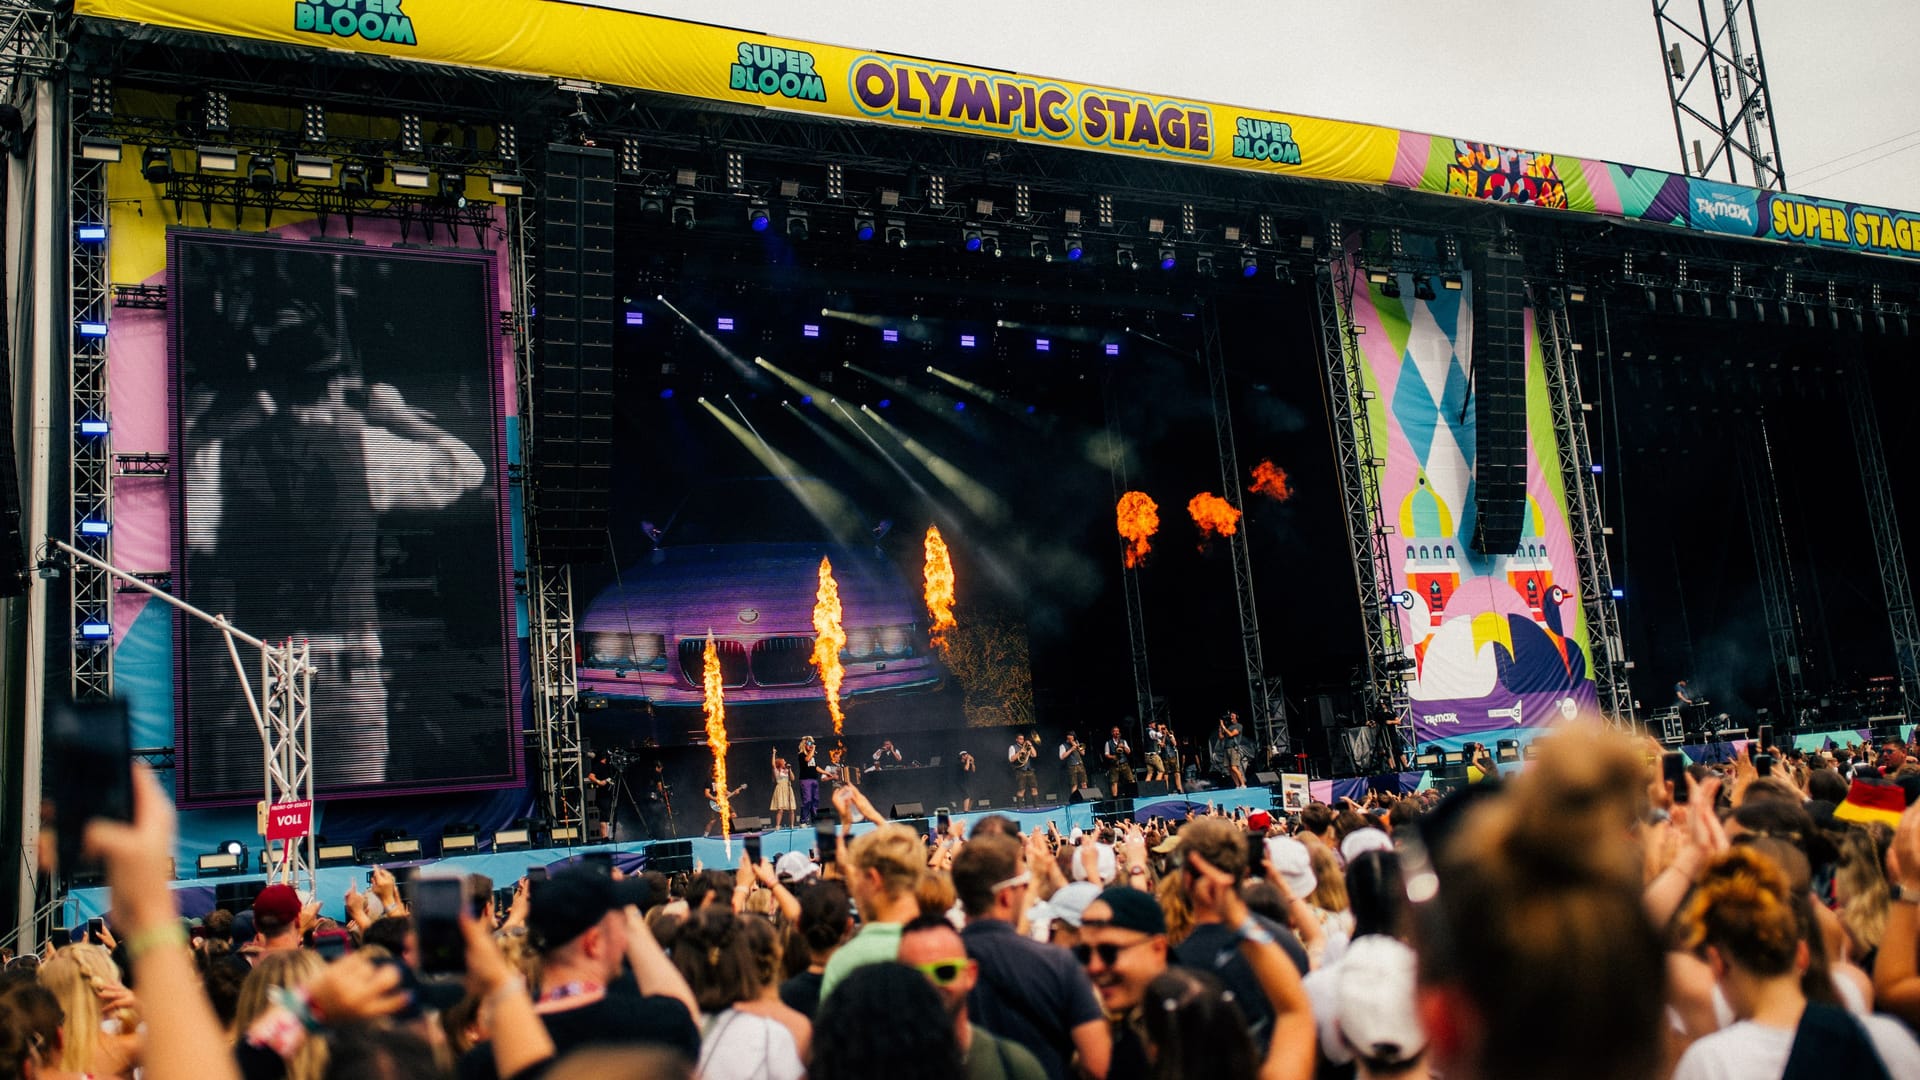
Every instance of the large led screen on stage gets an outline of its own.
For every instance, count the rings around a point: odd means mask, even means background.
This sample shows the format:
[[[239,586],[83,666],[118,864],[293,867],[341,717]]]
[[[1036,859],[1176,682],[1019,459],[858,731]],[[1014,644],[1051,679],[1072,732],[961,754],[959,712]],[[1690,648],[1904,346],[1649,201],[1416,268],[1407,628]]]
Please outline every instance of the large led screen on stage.
[[[294,243],[177,231],[169,237],[169,277],[175,590],[189,602],[270,643],[296,637],[311,642],[313,775],[320,793],[377,793],[512,783],[521,771],[511,676],[511,555],[505,517],[493,263],[490,256]],[[179,793],[194,803],[259,798],[263,753],[252,715],[221,634],[184,618],[175,627]],[[242,647],[240,657],[256,680],[260,658]]]

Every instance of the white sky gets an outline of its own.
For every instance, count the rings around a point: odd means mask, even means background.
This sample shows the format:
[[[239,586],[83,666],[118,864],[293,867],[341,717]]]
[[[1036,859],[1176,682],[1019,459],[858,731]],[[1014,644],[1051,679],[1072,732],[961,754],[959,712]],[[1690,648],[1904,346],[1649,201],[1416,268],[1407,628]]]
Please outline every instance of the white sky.
[[[588,2],[822,42],[984,65],[1115,87],[1383,125],[1679,171],[1680,161],[1651,6],[1644,0],[1327,0],[1313,4],[1295,0],[972,0],[962,3],[855,0],[584,0]],[[1912,0],[1759,0],[1757,7],[1789,190],[1920,211],[1920,12]]]

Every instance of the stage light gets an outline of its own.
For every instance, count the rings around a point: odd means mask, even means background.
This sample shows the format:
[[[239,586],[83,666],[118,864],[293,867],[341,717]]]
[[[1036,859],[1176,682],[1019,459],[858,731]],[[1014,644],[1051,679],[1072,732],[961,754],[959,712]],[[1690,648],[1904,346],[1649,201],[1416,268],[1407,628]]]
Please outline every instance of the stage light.
[[[352,197],[364,196],[369,192],[371,185],[368,166],[365,162],[353,161],[344,165],[341,172],[340,189],[343,194]]]
[[[401,120],[399,145],[402,152],[409,155],[417,155],[422,152],[424,143],[421,119],[417,114],[403,114]]]
[[[1614,588],[1610,590],[1610,594],[1613,599],[1624,599],[1624,590],[1621,588]]]
[[[669,387],[662,390],[659,397],[663,400],[670,400],[673,398],[675,393],[674,389]]]
[[[904,221],[900,219],[888,219],[885,225],[884,240],[886,244],[905,249],[908,245],[907,236]]]
[[[810,230],[809,214],[803,210],[789,210],[786,222],[786,232],[789,238],[796,241],[804,241],[808,238]]]
[[[450,172],[442,176],[440,183],[440,196],[441,200],[456,209],[465,209],[468,204],[466,192],[466,174]]]
[[[1138,263],[1134,250],[1130,245],[1123,245],[1116,246],[1115,253],[1116,265],[1123,269],[1138,270]]]
[[[103,163],[118,163],[122,159],[123,145],[119,140],[100,136],[85,136],[80,139],[81,156],[84,160]]]
[[[278,180],[277,162],[272,156],[264,154],[255,154],[250,157],[248,176],[250,186],[257,190],[268,191],[277,186]]]
[[[1464,287],[1462,278],[1456,275],[1447,275],[1442,277],[1442,287],[1449,291],[1461,291]]]
[[[1243,278],[1253,278],[1259,273],[1259,264],[1257,256],[1250,250],[1244,250],[1240,257],[1240,265]]]
[[[114,96],[111,77],[100,75],[90,79],[88,90],[88,112],[93,115],[103,117],[112,117]]]
[[[82,536],[103,537],[109,535],[111,531],[110,522],[92,519],[84,519],[78,523],[78,531]]]
[[[103,419],[81,419],[77,425],[77,431],[84,436],[106,436],[109,432],[109,422]]]
[[[746,185],[744,170],[744,156],[739,150],[725,150],[724,179],[726,188],[730,191],[743,191]]]
[[[1584,303],[1587,298],[1587,292],[1585,288],[1580,286],[1570,286],[1567,291],[1567,298],[1569,302],[1576,303]]]
[[[828,199],[838,201],[844,198],[844,166],[838,163],[829,163],[826,168],[826,193]]]
[[[854,217],[853,231],[856,238],[863,242],[871,241],[876,233],[876,221],[871,215],[859,214]]]
[[[1158,252],[1159,267],[1164,271],[1170,271],[1174,269],[1177,263],[1176,251],[1170,246],[1162,246]]]
[[[976,346],[976,336],[972,334],[961,334],[959,340],[960,346],[964,348],[971,348]]]
[[[324,107],[317,103],[310,102],[304,105],[303,114],[303,136],[305,141],[311,143],[322,143],[326,141],[327,135],[326,113]]]
[[[299,180],[317,182],[326,182],[333,180],[334,160],[329,157],[317,155],[295,155],[293,159],[294,176]]]
[[[1070,234],[1065,238],[1064,243],[1066,258],[1070,261],[1078,261],[1084,256],[1084,244],[1082,238],[1076,234]]]
[[[1387,283],[1391,280],[1391,276],[1387,271],[1374,269],[1368,271],[1367,277],[1369,282],[1374,285],[1383,285]]]
[[[478,847],[479,837],[477,825],[465,823],[456,823],[447,827],[441,834],[440,850],[443,855],[449,852],[474,850]]]
[[[525,194],[528,182],[524,175],[495,173],[489,176],[489,188],[491,193],[498,197],[519,197]]]
[[[877,401],[877,406],[882,409],[889,408],[892,403],[890,398],[884,398]]]
[[[414,190],[426,190],[432,186],[432,173],[427,167],[415,165],[396,164],[392,168],[392,178],[395,186],[403,189]]]
[[[1520,756],[1519,747],[1517,741],[1512,739],[1498,739],[1496,743],[1496,759],[1498,763],[1511,763],[1519,760]]]
[[[1044,262],[1050,262],[1054,259],[1050,243],[1043,237],[1034,237],[1029,240],[1029,254],[1031,258]]]
[[[630,326],[643,326],[645,323],[644,312],[636,310],[629,310],[624,313],[624,324]]]
[[[803,337],[813,339],[818,339],[821,335],[821,327],[817,324],[803,324]]]
[[[770,214],[766,203],[762,200],[755,200],[749,204],[748,213],[748,221],[751,229],[756,232],[764,232],[770,227]]]
[[[1437,299],[1437,294],[1433,287],[1431,278],[1425,275],[1415,277],[1415,288],[1414,293],[1416,300],[1425,301],[1433,301]]]
[[[233,875],[244,873],[246,869],[246,847],[238,841],[229,841],[220,845],[216,851],[198,856],[197,861],[197,870],[200,876]]]
[[[690,230],[696,227],[697,222],[694,205],[690,197],[676,197],[673,201],[671,212],[671,219],[672,223]]]
[[[899,340],[899,332],[895,329],[883,329],[882,334],[883,342],[890,343],[897,343]]]
[[[94,620],[81,622],[79,629],[81,638],[88,640],[104,640],[112,637],[112,627],[110,623]]]
[[[1380,285],[1381,294],[1387,298],[1399,298],[1402,294],[1402,289],[1397,275],[1391,275],[1385,283]]]
[[[1215,277],[1215,267],[1213,258],[1211,254],[1203,252],[1197,255],[1195,261],[1195,268],[1196,274],[1202,277]]]
[[[1037,352],[1050,352],[1050,340],[1046,338],[1037,338],[1035,342],[1035,348]]]
[[[981,230],[977,227],[970,226],[963,229],[963,248],[969,252],[978,252],[982,250],[984,239]]]
[[[964,411],[966,407],[966,403],[963,401],[955,401],[953,405],[954,411]]]
[[[1604,473],[1603,465],[1599,463],[1594,463],[1590,465],[1591,473],[1598,475]]]
[[[810,395],[804,395],[801,399],[801,405],[811,405],[813,402],[813,396],[809,394]]]
[[[75,227],[75,242],[88,243],[97,243],[104,242],[107,238],[107,229],[105,225],[89,224],[82,224]]]
[[[1120,355],[1120,345],[1117,343],[1107,343],[1104,348],[1105,355],[1110,356],[1116,356]]]
[[[165,147],[151,146],[144,151],[142,159],[142,175],[151,183],[163,183],[171,179],[173,173],[171,151]]]
[[[78,324],[77,331],[80,336],[86,338],[105,338],[108,333],[108,325],[103,321],[84,321]]]
[[[721,316],[716,318],[716,328],[720,331],[733,331],[735,328],[735,320],[731,317]]]
[[[381,854],[388,858],[417,858],[423,855],[422,845],[419,839],[408,837],[392,837],[381,842]]]

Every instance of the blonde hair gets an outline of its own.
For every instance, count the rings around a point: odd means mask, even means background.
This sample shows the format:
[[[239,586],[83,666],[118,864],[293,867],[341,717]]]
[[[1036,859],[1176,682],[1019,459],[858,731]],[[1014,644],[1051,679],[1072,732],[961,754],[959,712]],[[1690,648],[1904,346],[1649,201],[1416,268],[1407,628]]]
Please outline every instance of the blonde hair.
[[[856,872],[875,871],[881,876],[883,890],[891,896],[900,896],[915,892],[925,867],[925,847],[914,830],[897,823],[885,823],[853,840],[848,846],[848,860]]]
[[[1160,879],[1154,890],[1167,924],[1167,938],[1169,947],[1180,945],[1190,934],[1194,926],[1190,904],[1180,874],[1170,873]]]
[[[236,1042],[245,1037],[248,1030],[273,1004],[269,991],[274,988],[297,989],[305,986],[325,970],[327,964],[316,953],[303,949],[273,951],[260,955],[241,987],[236,1007],[233,1035]],[[327,1060],[325,1039],[308,1039],[286,1064],[288,1080],[320,1080],[326,1070]]]
[[[1324,911],[1337,913],[1347,911],[1351,905],[1342,869],[1334,852],[1324,844],[1307,845],[1311,868],[1316,880],[1316,887],[1307,899],[1311,905]]]
[[[38,982],[56,998],[64,1014],[63,1043],[57,1067],[68,1072],[108,1072],[97,1059],[103,1048],[102,1023],[105,1017],[100,996],[107,989],[121,985],[120,975],[106,949],[90,944],[76,944],[62,947],[38,968]]]
[[[1887,925],[1891,896],[1889,884],[1881,869],[1880,848],[1871,833],[1857,825],[1848,829],[1841,841],[1841,861],[1836,871],[1836,886],[1846,894],[1838,915],[1851,937],[1856,954],[1864,955],[1878,947]]]

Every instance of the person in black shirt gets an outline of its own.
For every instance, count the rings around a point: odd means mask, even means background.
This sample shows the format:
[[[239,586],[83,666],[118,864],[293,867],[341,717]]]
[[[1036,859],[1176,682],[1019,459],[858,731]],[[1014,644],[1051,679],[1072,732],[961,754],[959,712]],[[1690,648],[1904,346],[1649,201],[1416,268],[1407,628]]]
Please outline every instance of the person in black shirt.
[[[795,774],[799,782],[800,794],[799,821],[810,823],[815,820],[818,809],[818,795],[821,772],[817,760],[815,742],[811,736],[801,738],[796,754]]]
[[[615,768],[610,757],[604,750],[593,755],[585,781],[589,796],[593,801],[599,817],[598,834],[599,839],[611,840],[614,836],[617,815]]]
[[[817,1011],[826,963],[832,955],[851,935],[854,929],[849,894],[839,882],[826,881],[814,884],[800,892],[801,914],[797,925],[800,939],[808,949],[810,962],[806,970],[782,983],[779,988],[780,1000],[789,1007],[812,1019]]]
[[[637,878],[615,881],[597,870],[577,867],[532,886],[527,924],[530,942],[541,952],[542,993],[536,1005],[561,1058],[578,1047],[602,1044],[658,1044],[697,1060],[701,1038],[695,1019],[697,1006],[691,989],[653,937],[639,911],[649,892],[646,882]],[[491,1044],[482,1043],[460,1059],[460,1080],[497,1080]]]
[[[1169,957],[1165,917],[1153,895],[1130,886],[1110,886],[1082,912],[1081,942],[1070,950],[1092,980],[1110,1022],[1111,1048],[1106,1080],[1143,1080],[1155,1074],[1144,1050],[1142,1004],[1148,984],[1167,970]]]

